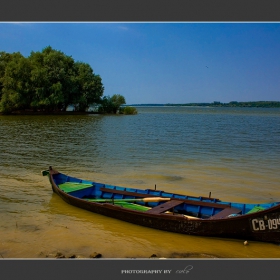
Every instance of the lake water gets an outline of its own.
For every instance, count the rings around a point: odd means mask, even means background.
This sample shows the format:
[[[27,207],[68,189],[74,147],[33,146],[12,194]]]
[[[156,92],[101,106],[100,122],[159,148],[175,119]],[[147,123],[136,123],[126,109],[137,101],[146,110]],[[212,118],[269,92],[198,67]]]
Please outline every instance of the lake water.
[[[67,256],[73,254],[87,257],[94,252],[99,252],[106,258],[147,258],[154,254],[160,257],[206,257],[229,258],[280,258],[280,245],[258,242],[249,242],[248,246],[243,245],[244,240],[196,237],[160,231],[131,224],[85,211],[68,205],[53,193],[47,178],[41,175],[41,170],[47,169],[49,165],[62,172],[73,176],[109,184],[147,189],[157,185],[157,189],[186,194],[208,196],[211,191],[212,196],[223,200],[252,203],[280,201],[280,109],[176,107],[139,107],[137,115],[128,116],[118,115],[42,116],[0,116],[0,216],[0,258],[41,258],[59,251]]]

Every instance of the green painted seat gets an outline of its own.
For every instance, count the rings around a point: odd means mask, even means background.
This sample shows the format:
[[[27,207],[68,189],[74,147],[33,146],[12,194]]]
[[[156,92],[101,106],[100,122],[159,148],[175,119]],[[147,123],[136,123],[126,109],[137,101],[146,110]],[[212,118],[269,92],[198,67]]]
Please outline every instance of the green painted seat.
[[[90,184],[80,183],[71,182],[68,182],[58,185],[60,189],[67,193],[70,192],[78,190],[80,190],[91,187],[92,186],[94,185]]]
[[[264,210],[265,210],[265,208],[260,206],[254,206],[250,211],[245,214],[249,214],[257,212]]]

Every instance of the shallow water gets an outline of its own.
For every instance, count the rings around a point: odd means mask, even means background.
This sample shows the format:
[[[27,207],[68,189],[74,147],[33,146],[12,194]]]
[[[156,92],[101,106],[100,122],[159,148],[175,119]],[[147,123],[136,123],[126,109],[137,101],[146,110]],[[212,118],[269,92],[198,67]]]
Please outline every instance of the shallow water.
[[[225,108],[141,107],[135,116],[102,116],[96,115],[74,116],[0,116],[0,190],[0,229],[0,258],[41,258],[59,251],[67,255],[75,254],[87,257],[93,252],[100,252],[106,258],[137,258],[150,257],[153,253],[160,257],[185,257],[189,256],[227,258],[280,258],[280,249],[278,245],[259,242],[249,242],[249,246],[244,246],[242,240],[197,237],[165,232],[134,225],[95,214],[68,205],[53,193],[46,177],[42,177],[40,173],[50,165],[62,172],[77,177],[121,186],[143,188],[155,188],[178,193],[207,196],[211,192],[212,196],[225,200],[254,203],[280,201],[280,156],[280,109]]]

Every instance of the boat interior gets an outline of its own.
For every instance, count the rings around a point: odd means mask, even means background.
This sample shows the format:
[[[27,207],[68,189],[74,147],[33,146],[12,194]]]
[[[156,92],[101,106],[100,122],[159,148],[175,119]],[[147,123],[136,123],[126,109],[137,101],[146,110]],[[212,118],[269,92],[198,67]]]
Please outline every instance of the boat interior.
[[[227,202],[220,201],[219,199],[201,196],[197,197],[166,192],[161,190],[128,188],[82,180],[59,173],[52,176],[57,186],[64,192],[70,195],[90,202],[103,203],[110,203],[130,210],[146,212],[152,214],[164,214],[183,215],[187,218],[192,219],[215,219],[235,217],[260,211],[270,208],[279,204],[280,202],[276,202],[259,204],[250,204]],[[147,201],[143,198],[154,198],[157,197],[166,198],[167,201]]]

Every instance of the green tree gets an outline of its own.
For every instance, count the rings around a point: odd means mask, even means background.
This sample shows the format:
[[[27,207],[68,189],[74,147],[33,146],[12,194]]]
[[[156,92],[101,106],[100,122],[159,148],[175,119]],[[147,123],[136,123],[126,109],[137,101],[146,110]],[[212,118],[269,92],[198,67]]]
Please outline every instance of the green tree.
[[[30,74],[32,70],[32,66],[29,60],[21,55],[20,53],[15,53],[11,55],[10,60],[6,65],[4,75],[1,79],[2,83],[2,93],[0,107],[1,111],[6,112],[10,112],[13,110],[20,110],[25,108],[29,109],[32,101],[33,95],[33,90],[32,83],[30,78]]]
[[[30,59],[34,68],[32,72],[32,80],[34,84],[36,95],[33,105],[36,108],[54,111],[55,110],[61,110],[65,111],[70,101],[72,94],[76,94],[77,88],[75,84],[75,72],[74,65],[75,63],[72,57],[65,55],[63,52],[52,49],[51,46],[44,48],[42,52],[31,52]]]
[[[75,110],[82,111],[86,111],[91,105],[102,102],[102,97],[104,90],[101,77],[95,74],[89,64],[81,62],[75,62],[73,58],[64,54],[63,52],[56,50],[49,46],[38,52],[31,52],[30,56],[26,58],[19,53],[8,54],[4,52],[0,52],[0,110],[7,113],[16,110],[23,110],[28,109],[50,111],[65,111],[69,105],[75,105]]]
[[[119,109],[120,109],[121,105],[126,104],[125,98],[121,95],[120,94],[116,94],[111,97],[111,101],[113,105],[113,112],[116,114]]]
[[[121,95],[120,94],[116,94],[111,97],[110,96],[106,96],[103,98],[101,106],[99,108],[99,112],[104,113],[111,113],[116,114],[119,110],[121,106],[121,105],[126,104],[125,98]]]
[[[0,52],[0,99],[1,101],[2,94],[2,90],[4,86],[3,85],[3,79],[5,74],[5,70],[7,66],[7,65],[12,59],[12,54],[11,54],[4,52]]]
[[[74,106],[75,110],[81,111],[85,111],[93,104],[97,103],[101,103],[101,98],[103,94],[104,89],[100,75],[95,75],[92,69],[89,64],[80,62],[76,62],[75,65],[77,75],[75,79],[77,91],[76,94],[72,95],[71,102]]]

